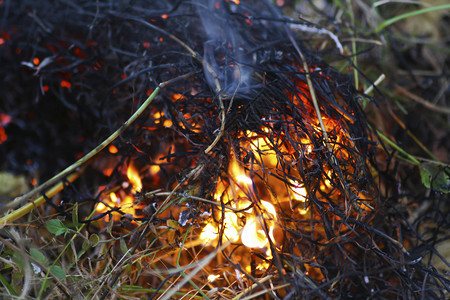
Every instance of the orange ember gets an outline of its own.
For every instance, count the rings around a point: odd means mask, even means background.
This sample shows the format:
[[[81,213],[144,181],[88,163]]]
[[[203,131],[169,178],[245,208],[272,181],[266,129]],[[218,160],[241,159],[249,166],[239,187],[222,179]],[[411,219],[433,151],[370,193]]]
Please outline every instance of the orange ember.
[[[60,82],[61,87],[65,88],[69,88],[71,87],[71,83],[70,82],[66,80],[62,80],[61,83]]]
[[[6,141],[8,137],[3,126],[0,126],[0,144],[1,144]]]
[[[116,146],[114,145],[110,145],[108,149],[111,154],[115,154],[118,153],[118,150]]]

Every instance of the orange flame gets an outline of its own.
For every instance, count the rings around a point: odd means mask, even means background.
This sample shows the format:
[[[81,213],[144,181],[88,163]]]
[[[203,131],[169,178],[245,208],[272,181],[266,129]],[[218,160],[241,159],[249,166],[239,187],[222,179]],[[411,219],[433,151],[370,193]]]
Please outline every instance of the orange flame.
[[[216,216],[215,220],[223,218],[223,222],[217,222],[212,219],[205,225],[200,235],[200,239],[204,245],[213,245],[217,244],[220,232],[223,231],[223,238],[231,242],[240,242],[246,247],[263,251],[268,259],[273,257],[272,249],[277,249],[282,243],[277,234],[278,222],[277,207],[283,203],[289,202],[292,212],[301,216],[307,214],[307,192],[302,182],[291,180],[288,185],[277,176],[273,176],[279,168],[280,162],[279,154],[274,150],[273,141],[254,132],[248,131],[241,134],[249,139],[242,146],[252,153],[254,159],[250,172],[236,159],[232,157],[228,170],[229,180],[218,181],[214,196],[214,200],[232,207],[232,209],[225,208],[223,214],[220,210]],[[312,142],[307,138],[298,138],[303,146],[303,155],[311,154],[313,150]],[[264,261],[256,265],[257,270],[265,270],[271,265]],[[276,146],[287,153],[291,152],[281,143]],[[270,134],[270,128],[260,128],[265,132]],[[269,197],[271,197],[267,200],[260,199]],[[271,247],[272,243],[275,248]]]
[[[132,161],[130,163],[127,169],[127,176],[132,185],[132,193],[134,194],[141,191],[142,189],[142,184],[141,179],[139,175],[139,173],[136,169]]]

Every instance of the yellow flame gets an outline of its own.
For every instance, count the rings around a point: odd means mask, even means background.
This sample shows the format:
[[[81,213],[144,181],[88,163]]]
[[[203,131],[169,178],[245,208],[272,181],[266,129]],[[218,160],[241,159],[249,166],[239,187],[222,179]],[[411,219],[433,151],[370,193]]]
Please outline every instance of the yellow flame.
[[[292,189],[294,196],[293,194],[294,199],[299,201],[304,202],[306,201],[307,193],[305,188],[301,186],[300,186],[299,182],[295,180],[291,180],[292,185],[293,183]]]
[[[208,282],[212,283],[213,282],[218,278],[220,277],[220,275],[216,275],[210,274],[208,277]]]
[[[203,229],[200,235],[200,239],[202,240],[204,244],[208,245],[209,244],[217,238],[218,234],[216,227],[214,226],[210,223],[208,223]]]
[[[234,242],[238,240],[239,239],[238,232],[237,228],[239,228],[237,222],[238,224],[238,219],[236,214],[235,213],[230,211],[226,211],[225,214],[224,227],[225,225],[224,231],[224,235],[226,239],[232,242]]]
[[[251,186],[251,185],[253,182],[250,177],[247,176],[243,174],[241,174],[236,176],[236,181],[240,183],[242,183],[246,185]]]
[[[268,213],[272,215],[272,218],[276,218],[277,215],[276,212],[275,208],[272,203],[271,203],[267,201],[262,200],[261,202],[262,206],[266,209]]]
[[[103,212],[106,208],[106,206],[102,203],[100,202],[97,204],[96,211],[101,212]]]
[[[260,229],[258,225],[259,221],[255,216],[249,216],[241,234],[242,238],[242,243],[246,246],[250,248],[264,248],[267,243],[267,238],[265,234],[264,230]]]
[[[116,193],[112,192],[110,194],[110,198],[112,203],[117,203],[118,201],[118,199]]]
[[[271,240],[274,241],[274,235],[275,221],[277,214],[274,206],[270,202],[262,200],[261,204],[265,211],[263,211],[263,215],[255,217],[254,213],[247,217],[247,221],[242,231],[241,236],[242,243],[246,246],[250,248],[255,248],[266,249],[266,253],[267,257],[272,257],[269,242],[266,233],[263,228],[262,222],[263,222],[262,216],[264,216],[264,220],[268,228],[268,233]]]
[[[223,237],[230,242],[234,242],[238,240],[239,236],[237,228],[239,228],[238,223],[237,225],[238,220],[237,216],[234,212],[230,211],[226,211],[225,214],[223,234]],[[203,229],[200,235],[200,238],[203,242],[203,244],[208,245],[218,240],[219,232],[219,228],[210,223],[208,223]]]
[[[158,165],[153,165],[151,166],[150,166],[149,170],[149,174],[153,176],[155,176],[160,170],[160,166]]]
[[[134,165],[132,161],[131,161],[127,169],[127,176],[132,185],[132,189],[131,192],[134,193],[140,192],[142,189],[142,183],[139,174]]]

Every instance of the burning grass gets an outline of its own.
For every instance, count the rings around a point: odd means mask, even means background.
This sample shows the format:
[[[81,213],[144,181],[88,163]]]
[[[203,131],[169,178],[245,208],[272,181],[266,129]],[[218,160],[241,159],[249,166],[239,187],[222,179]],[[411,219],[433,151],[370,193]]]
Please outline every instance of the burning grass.
[[[391,139],[373,129],[362,107],[374,99],[355,88],[351,77],[341,74],[320,58],[322,54],[334,56],[344,54],[339,40],[332,34],[335,47],[326,47],[327,39],[317,40],[329,52],[319,52],[305,31],[295,31],[306,24],[285,18],[267,1],[214,1],[111,4],[80,1],[72,4],[29,4],[27,21],[37,37],[28,42],[20,16],[25,12],[20,4],[9,3],[13,8],[7,17],[7,33],[5,56],[20,57],[38,107],[45,102],[56,103],[65,109],[62,118],[81,124],[70,128],[72,136],[63,136],[63,142],[78,136],[78,146],[64,155],[87,152],[113,131],[110,137],[50,182],[63,181],[63,191],[52,199],[46,182],[33,195],[44,193],[36,205],[47,204],[29,214],[23,228],[10,223],[18,217],[6,217],[3,242],[8,248],[1,256],[7,270],[0,278],[8,295],[39,297],[108,298],[121,297],[239,299],[264,298],[407,297],[420,292],[425,298],[443,296],[446,279],[433,269],[426,268],[414,254],[418,248],[431,245],[417,240],[414,229],[404,216],[388,212],[391,197],[397,181],[385,175],[380,165],[395,159],[382,145]],[[40,168],[53,173],[55,165],[41,158]],[[7,150],[16,150],[7,133],[2,141]],[[65,176],[75,172],[81,177],[72,184]],[[17,118],[9,101],[7,117]],[[7,206],[30,200],[27,194]],[[58,138],[64,128],[57,128],[55,133]],[[9,156],[20,161],[21,155]],[[9,69],[19,68],[11,62]]]

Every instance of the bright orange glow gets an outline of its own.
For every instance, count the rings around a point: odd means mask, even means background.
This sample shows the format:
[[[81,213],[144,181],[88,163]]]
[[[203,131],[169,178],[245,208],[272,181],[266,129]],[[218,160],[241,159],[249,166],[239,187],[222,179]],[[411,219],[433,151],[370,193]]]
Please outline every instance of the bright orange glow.
[[[0,46],[4,44],[5,44],[5,39],[4,38],[0,38]]]
[[[216,275],[210,274],[208,277],[208,282],[212,282],[211,283],[215,281],[216,279],[220,277],[220,275]]]
[[[258,248],[266,250],[266,255],[268,258],[272,257],[269,241],[266,234],[265,230],[263,228],[263,222],[265,222],[268,227],[269,232],[268,233],[273,243],[274,239],[274,230],[275,222],[277,214],[276,213],[275,208],[270,202],[262,200],[261,202],[262,208],[266,211],[263,211],[261,215],[257,216],[257,217],[253,214],[248,217],[245,225],[242,231],[241,238],[244,245],[250,248]]]
[[[116,193],[112,192],[110,194],[110,198],[112,203],[118,203],[118,199]]]
[[[37,66],[38,64],[39,66],[40,61],[41,60],[37,57],[36,56],[33,60],[33,64]]]
[[[116,146],[114,145],[110,145],[108,149],[111,154],[115,154],[118,153],[118,150]]]
[[[175,101],[179,100],[183,98],[183,95],[178,93],[179,94],[173,94],[171,98],[172,98],[173,101]]]
[[[0,144],[1,144],[7,140],[7,138],[8,138],[6,133],[4,127],[0,126]]]
[[[12,118],[8,115],[3,113],[0,113],[0,125],[4,126],[11,122]]]
[[[160,166],[158,165],[151,165],[149,169],[149,174],[153,176],[157,174],[160,170]]]
[[[104,197],[102,201],[107,204],[111,207],[120,207],[121,212],[128,213],[134,215],[136,206],[134,203],[135,199],[131,196],[126,194],[124,190],[120,190],[117,192],[112,192]],[[99,202],[97,205],[96,210],[99,213],[103,213],[108,211],[110,209],[104,204]],[[121,214],[113,214],[113,217],[115,220],[120,219]]]
[[[218,233],[215,227],[210,223],[208,223],[203,229],[200,235],[200,238],[203,242],[206,245],[210,244],[213,241],[217,239]]]
[[[132,185],[132,189],[131,191],[133,194],[141,191],[142,189],[142,184],[141,179],[139,173],[132,162],[131,161],[127,169],[127,176]]]
[[[264,248],[267,243],[267,238],[264,230],[260,228],[259,220],[253,216],[252,216],[247,219],[246,224],[242,232],[242,240],[243,244],[250,248]]]
[[[254,193],[255,185],[254,181],[236,159],[232,159],[230,163],[228,173],[230,176],[230,181],[228,187],[224,182],[219,182],[214,197],[215,201],[222,201],[226,203],[230,203],[233,208],[240,211],[237,212],[225,209],[224,219],[223,221],[224,227],[212,221],[208,222],[199,236],[204,245],[215,245],[218,241],[219,233],[222,229],[224,239],[234,243],[240,241],[248,248],[260,249],[264,251],[267,258],[271,258],[272,254],[270,248],[269,236],[273,243],[276,243],[274,234],[277,218],[277,213],[274,205],[270,201],[261,200],[257,207],[252,206],[253,201],[247,197],[251,197]],[[261,270],[265,269],[270,265],[261,263],[257,267]],[[252,133],[248,132],[246,136],[257,136]],[[267,227],[268,233],[263,229]],[[222,218],[221,213],[217,217]]]
[[[163,115],[164,117],[164,112],[162,112],[156,111],[158,112],[153,113],[153,118],[157,119],[155,120],[155,124],[159,124],[160,122],[159,118],[160,119]]]
[[[162,19],[167,19],[168,17],[168,15],[166,14],[164,14],[162,15],[161,16]]]
[[[108,168],[104,168],[102,171],[102,172],[105,176],[110,177],[112,174],[114,169],[111,167],[106,167]]]
[[[71,83],[70,82],[66,80],[62,80],[61,83],[60,82],[61,87],[65,88],[69,88],[71,87]]]
[[[293,198],[296,200],[303,202],[307,201],[306,200],[307,193],[305,188],[299,185],[298,181],[291,180],[292,185],[293,184],[292,188],[293,194]]]
[[[173,125],[172,121],[167,119],[167,121],[166,119],[163,123],[163,126],[167,127],[171,127]]]
[[[99,202],[97,205],[96,210],[98,212],[103,212],[105,211],[107,207],[102,203]]]
[[[240,4],[240,0],[232,0],[232,2],[238,5]]]

